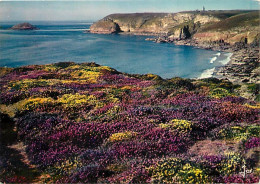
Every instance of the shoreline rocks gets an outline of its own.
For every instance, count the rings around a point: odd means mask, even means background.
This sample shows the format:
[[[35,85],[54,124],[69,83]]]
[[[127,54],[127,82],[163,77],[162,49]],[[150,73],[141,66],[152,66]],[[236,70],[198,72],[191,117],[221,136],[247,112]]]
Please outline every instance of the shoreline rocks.
[[[37,30],[38,28],[36,26],[32,25],[29,23],[21,23],[16,25],[15,25],[10,28],[12,30]]]
[[[177,45],[182,45],[193,46],[198,48],[212,50],[216,51],[229,52],[233,54],[231,57],[229,62],[225,65],[221,67],[216,68],[213,74],[213,77],[225,79],[225,78],[234,83],[240,84],[241,83],[259,83],[260,79],[259,56],[259,46],[251,44],[246,44],[238,43],[233,45],[222,43],[203,43],[197,42],[193,40],[175,41],[174,43]],[[242,44],[243,46],[238,48],[237,46]]]
[[[178,40],[174,40],[169,37],[165,36],[160,36],[156,38],[147,38],[146,41],[153,41],[157,43],[172,43],[176,45],[181,45],[190,46],[202,49],[217,51],[224,52],[228,52],[232,53],[230,60],[227,64],[221,67],[216,68],[213,74],[213,78],[214,77],[222,79],[227,79],[232,82],[237,84],[242,83],[260,83],[260,78],[259,55],[259,45],[254,43],[250,44],[246,44],[241,42],[238,42],[233,45],[224,42],[208,42],[208,43],[197,41],[193,39]]]
[[[259,57],[259,48],[247,48],[237,51],[233,52],[233,54],[228,64],[224,66],[219,68],[215,71],[215,75],[219,78],[228,78],[231,82],[236,83],[260,83],[260,78]]]

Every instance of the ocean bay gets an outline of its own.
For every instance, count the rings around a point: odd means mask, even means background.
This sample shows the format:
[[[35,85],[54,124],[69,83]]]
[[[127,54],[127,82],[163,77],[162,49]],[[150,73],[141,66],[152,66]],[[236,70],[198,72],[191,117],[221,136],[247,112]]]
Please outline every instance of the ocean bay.
[[[89,29],[91,23],[79,22],[33,22],[40,30],[26,31],[21,31],[7,30],[15,23],[5,23],[0,24],[1,28],[0,33],[0,47],[1,51],[0,58],[0,66],[14,67],[26,65],[54,63],[63,61],[86,62],[94,62],[101,65],[107,65],[121,72],[142,74],[151,73],[159,75],[164,78],[179,77],[190,78],[194,78],[206,76],[210,76],[214,68],[222,66],[227,62],[230,55],[226,53],[200,49],[186,46],[177,46],[173,44],[160,44],[149,41],[145,41],[146,36],[139,36],[118,34],[104,35],[86,33],[83,31]]]

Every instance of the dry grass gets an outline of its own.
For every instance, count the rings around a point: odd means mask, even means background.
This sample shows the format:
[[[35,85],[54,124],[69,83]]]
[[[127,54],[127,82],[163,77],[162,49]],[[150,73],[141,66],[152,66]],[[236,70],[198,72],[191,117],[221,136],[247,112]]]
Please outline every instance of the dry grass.
[[[216,140],[215,141],[209,140],[202,140],[204,141],[200,141],[195,144],[189,149],[188,153],[195,156],[200,155],[223,155],[225,151],[237,151],[239,146],[239,143],[234,141]]]

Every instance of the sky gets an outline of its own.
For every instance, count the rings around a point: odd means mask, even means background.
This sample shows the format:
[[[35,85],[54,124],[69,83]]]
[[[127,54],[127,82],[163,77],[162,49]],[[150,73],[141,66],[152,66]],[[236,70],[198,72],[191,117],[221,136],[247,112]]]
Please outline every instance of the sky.
[[[204,5],[207,10],[220,10],[243,9],[260,9],[260,0],[83,0],[79,1],[69,0],[58,0],[54,1],[38,0],[31,1],[27,0],[22,1],[20,0],[11,1],[7,0],[0,0],[0,21],[67,21],[77,20],[80,21],[96,21],[111,13],[125,13],[148,12],[167,12],[172,13],[181,11],[201,9]]]

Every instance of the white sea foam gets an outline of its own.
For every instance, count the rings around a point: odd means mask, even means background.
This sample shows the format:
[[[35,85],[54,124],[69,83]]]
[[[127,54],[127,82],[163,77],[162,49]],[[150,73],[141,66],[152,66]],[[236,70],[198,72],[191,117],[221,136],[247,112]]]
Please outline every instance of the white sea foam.
[[[220,56],[222,54],[220,52],[214,55]]]
[[[217,60],[217,57],[213,57],[210,61],[210,63],[212,63]]]
[[[228,63],[230,60],[233,54],[234,53],[226,53],[225,56],[227,56],[226,59],[220,61],[218,61],[224,65],[228,64]]]
[[[43,30],[40,29],[35,31],[49,31],[47,32],[51,31],[49,32],[54,31],[62,31],[60,32],[65,31],[87,31],[91,29],[59,29],[49,30],[51,29],[47,30],[41,29]]]
[[[79,23],[77,24],[84,25],[92,25],[94,23],[89,23],[91,22],[87,23]]]
[[[200,77],[197,78],[202,79],[212,77],[215,69],[215,67],[213,68],[204,70]]]

